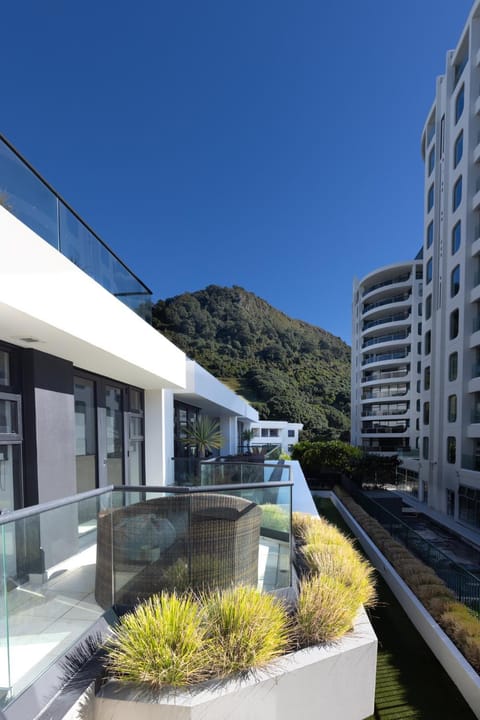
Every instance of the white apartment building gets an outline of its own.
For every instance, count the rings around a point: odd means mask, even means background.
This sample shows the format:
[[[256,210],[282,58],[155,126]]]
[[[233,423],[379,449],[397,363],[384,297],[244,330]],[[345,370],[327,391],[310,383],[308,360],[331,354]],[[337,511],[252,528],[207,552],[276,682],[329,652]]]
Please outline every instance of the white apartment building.
[[[429,112],[421,137],[421,151],[425,165],[423,263],[423,284],[422,317],[412,324],[411,347],[421,347],[421,356],[416,361],[421,374],[412,375],[410,382],[418,383],[421,394],[410,398],[420,410],[414,441],[418,439],[419,458],[403,459],[403,474],[412,493],[434,510],[471,528],[480,529],[480,0],[476,0],[456,48],[447,53],[445,74],[437,78],[434,102]],[[360,366],[365,355],[363,344],[365,336],[365,298],[359,295],[365,287],[383,269],[366,277],[354,291],[354,318],[352,382],[352,442],[365,447],[364,418],[360,420],[365,398],[362,394]]]
[[[384,267],[369,274],[361,280],[354,280],[353,297],[352,358],[351,382],[352,394],[351,439],[353,444],[363,448],[366,452],[408,454],[417,450],[419,434],[419,392],[421,348],[420,344],[421,318],[422,268],[421,259]]]
[[[299,440],[299,434],[303,428],[303,423],[291,423],[287,421],[262,420],[251,424],[249,429],[253,430],[253,436],[249,444],[254,452],[256,448],[266,448],[270,446],[280,446],[281,452],[289,454],[294,446]]]

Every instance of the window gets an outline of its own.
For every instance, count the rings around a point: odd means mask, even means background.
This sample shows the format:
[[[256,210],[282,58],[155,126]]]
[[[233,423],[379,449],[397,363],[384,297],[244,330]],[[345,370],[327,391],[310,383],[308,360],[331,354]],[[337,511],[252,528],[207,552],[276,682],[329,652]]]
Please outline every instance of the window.
[[[427,198],[427,212],[428,212],[433,208],[434,200],[434,184],[433,182],[428,191]]]
[[[433,262],[432,258],[430,258],[427,263],[426,270],[426,284],[428,284],[432,281],[433,267]]]
[[[433,221],[431,221],[428,226],[427,229],[426,240],[427,248],[428,248],[432,245],[433,241],[433,231],[434,227],[433,225]]]
[[[462,176],[460,176],[456,182],[453,189],[453,211],[455,211],[459,206],[461,202],[462,198]]]
[[[430,176],[434,168],[435,164],[435,146],[433,146],[429,154],[428,161],[428,175]]]
[[[420,340],[417,344],[417,353],[420,355],[422,352],[422,344]]]
[[[457,123],[461,116],[463,112],[464,106],[464,86],[463,84],[457,95],[455,103],[455,123]]]
[[[426,366],[424,370],[424,390],[428,390],[430,389],[431,375],[431,371],[430,366]]]
[[[457,295],[460,289],[460,267],[458,264],[453,270],[451,274],[450,292],[451,298]]]
[[[463,129],[458,136],[455,142],[454,149],[454,168],[456,168],[462,157],[463,153]]]
[[[421,361],[417,361],[417,374],[420,374],[421,372]]]
[[[457,418],[457,395],[450,395],[448,398],[448,422],[455,422]]]
[[[458,354],[459,353],[455,352],[450,354],[449,358],[448,369],[448,377],[449,381],[453,381],[457,379],[458,367]]]
[[[421,407],[420,406],[421,404],[420,399],[417,399],[416,404],[416,411],[419,412],[420,412]]]
[[[461,221],[459,221],[454,227],[452,231],[451,248],[451,252],[453,256],[456,253],[460,247],[461,239]]]
[[[425,402],[423,408],[423,424],[426,426],[430,425],[429,424],[430,410],[430,404],[429,402]]]
[[[447,462],[451,464],[455,464],[456,460],[456,438],[453,436],[448,436],[447,439]]]
[[[420,321],[417,325],[417,332],[420,336],[422,333],[422,324]]]
[[[288,430],[288,437],[294,437],[295,435],[295,431],[293,430]]]
[[[429,457],[429,437],[423,437],[422,442],[422,455],[423,459],[428,459]]]
[[[445,115],[443,115],[441,119],[440,132],[440,157],[444,157],[445,137]]]
[[[431,350],[431,332],[430,330],[425,333],[424,348],[424,354],[426,355],[430,354]]]
[[[446,492],[446,505],[447,515],[452,517],[454,516],[455,502],[455,493],[452,489],[447,489]]]
[[[433,295],[429,294],[426,299],[425,302],[425,317],[427,320],[431,317],[432,305],[432,296]]]
[[[459,310],[457,309],[450,314],[450,339],[453,339],[457,337],[459,330]]]
[[[262,428],[261,431],[261,436],[264,437],[268,437],[269,435],[269,430],[265,428]]]
[[[0,349],[0,386],[10,386],[10,357],[8,352]]]

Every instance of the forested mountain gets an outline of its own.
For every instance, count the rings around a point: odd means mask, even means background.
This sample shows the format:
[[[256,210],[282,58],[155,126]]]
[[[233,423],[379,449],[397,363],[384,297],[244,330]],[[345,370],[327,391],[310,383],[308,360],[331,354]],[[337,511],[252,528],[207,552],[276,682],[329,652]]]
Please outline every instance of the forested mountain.
[[[243,396],[259,410],[261,418],[303,422],[305,426],[305,437],[326,439],[344,437],[348,439],[350,399],[350,348],[340,339],[322,329],[302,321],[293,319],[274,308],[261,298],[236,286],[229,288],[212,285],[203,290],[158,301],[153,308],[153,326],[231,388]]]

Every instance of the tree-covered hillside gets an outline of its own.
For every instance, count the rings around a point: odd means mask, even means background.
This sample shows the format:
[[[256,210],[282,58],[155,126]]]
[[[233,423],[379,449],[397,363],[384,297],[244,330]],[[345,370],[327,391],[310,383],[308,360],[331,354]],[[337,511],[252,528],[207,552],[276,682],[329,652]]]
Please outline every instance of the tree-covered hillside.
[[[157,302],[153,309],[153,325],[195,360],[245,398],[259,410],[262,419],[276,419],[305,423],[306,438],[330,438],[347,437],[349,426],[350,388],[350,348],[340,339],[322,329],[302,321],[290,318],[255,295],[239,287],[226,288],[212,285],[203,290],[178,296]]]

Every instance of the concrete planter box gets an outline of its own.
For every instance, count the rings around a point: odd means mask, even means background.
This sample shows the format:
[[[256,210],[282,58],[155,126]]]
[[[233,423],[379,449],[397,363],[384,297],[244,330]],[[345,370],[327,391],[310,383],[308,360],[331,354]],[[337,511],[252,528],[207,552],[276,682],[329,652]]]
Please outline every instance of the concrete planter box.
[[[287,655],[265,670],[245,679],[218,682],[212,681],[190,691],[162,691],[155,693],[146,690],[140,685],[129,685],[116,682],[108,682],[96,696],[83,704],[83,718],[87,716],[93,720],[157,720],[225,720],[291,720],[293,716],[305,719],[323,717],[332,720],[361,720],[373,713],[377,647],[377,640],[363,608],[357,617],[354,629],[340,641],[329,646],[318,646]]]

